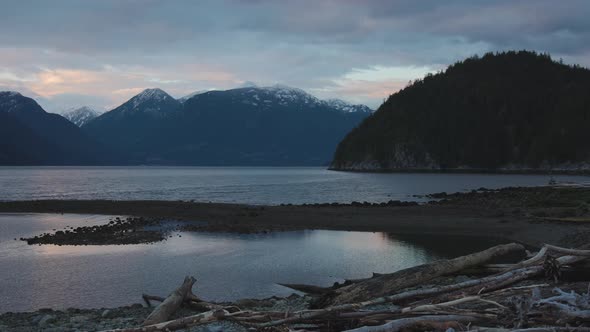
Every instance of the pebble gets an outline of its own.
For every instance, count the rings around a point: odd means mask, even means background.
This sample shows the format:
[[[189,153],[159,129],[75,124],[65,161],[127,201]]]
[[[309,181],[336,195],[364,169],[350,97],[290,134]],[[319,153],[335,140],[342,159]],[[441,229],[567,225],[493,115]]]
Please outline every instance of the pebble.
[[[48,314],[48,315],[43,316],[39,321],[38,324],[39,327],[45,327],[56,320],[56,317]]]
[[[79,316],[75,316],[70,318],[70,323],[77,324],[75,323],[80,324],[85,322],[88,321],[89,318],[87,316],[83,316],[81,315]]]
[[[470,280],[472,279],[464,275],[460,275],[456,277],[455,278],[455,282],[458,283],[465,282]]]

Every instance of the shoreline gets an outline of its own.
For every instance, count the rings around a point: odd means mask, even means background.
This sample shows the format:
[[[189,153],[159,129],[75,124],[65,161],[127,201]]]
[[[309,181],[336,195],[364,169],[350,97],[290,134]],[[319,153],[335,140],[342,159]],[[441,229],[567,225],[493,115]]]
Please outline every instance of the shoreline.
[[[197,227],[189,231],[231,232],[240,233],[312,229],[383,232],[416,235],[424,234],[481,236],[491,234],[498,238],[521,243],[533,247],[539,247],[545,243],[570,246],[590,239],[590,188],[580,187],[524,187],[476,191],[455,194],[439,193],[428,196],[432,201],[422,204],[398,202],[382,203],[354,202],[350,204],[336,204],[276,205],[270,206],[237,204],[147,200],[127,201],[93,200],[62,200],[10,201],[0,202],[0,212],[47,213],[64,213],[131,216],[149,218],[206,222],[205,226]]]
[[[96,200],[61,200],[0,202],[0,213],[65,213],[134,216],[115,224],[114,228],[128,220],[142,223],[167,218],[182,221],[205,221],[204,227],[183,231],[212,232],[258,232],[312,229],[325,229],[349,231],[368,231],[417,236],[428,234],[442,236],[490,236],[536,248],[545,243],[574,247],[590,242],[590,188],[580,187],[524,187],[493,190],[483,189],[465,193],[437,193],[426,196],[431,202],[417,205],[394,201],[388,204],[370,203],[257,206],[239,204],[201,203],[178,201],[118,201]],[[63,331],[98,330],[138,326],[153,309],[139,304],[110,308],[78,309],[41,309],[33,311],[12,313],[8,312],[0,313],[0,331]],[[234,301],[238,307],[282,311],[295,308],[306,309],[312,300],[307,296],[292,295],[284,298],[248,299]],[[221,321],[192,329],[190,331],[208,331],[212,328],[235,332],[246,330],[230,321]],[[465,280],[463,275],[440,278],[443,283]],[[183,309],[177,313],[179,317],[191,314]],[[575,287],[586,289],[586,282]]]
[[[466,168],[454,169],[456,168],[446,169],[414,168],[401,168],[397,169],[383,168],[360,169],[354,168],[350,168],[328,167],[326,170],[338,172],[363,173],[399,173],[403,174],[407,173],[430,174],[485,174],[514,175],[567,175],[590,176],[590,169],[578,169],[574,170],[560,169],[552,169],[548,170],[544,169],[492,169]]]

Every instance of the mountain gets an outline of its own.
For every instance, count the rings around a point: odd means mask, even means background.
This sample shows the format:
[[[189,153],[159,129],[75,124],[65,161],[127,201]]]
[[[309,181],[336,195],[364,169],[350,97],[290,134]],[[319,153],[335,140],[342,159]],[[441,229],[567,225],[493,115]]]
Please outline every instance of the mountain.
[[[222,91],[210,91],[196,94],[182,102],[175,100],[163,91],[154,89],[145,91],[114,110],[104,114],[82,127],[88,134],[105,143],[119,148],[122,153],[128,156],[130,162],[142,164],[201,165],[327,165],[338,142],[350,130],[371,113],[371,109],[340,103],[322,101],[300,89],[277,85],[270,87],[247,87]]]
[[[194,92],[177,99],[179,102],[183,103],[187,100],[199,94],[201,94],[208,91],[209,90],[199,90],[201,91],[196,91]]]
[[[67,112],[63,113],[62,116],[79,127],[81,127],[92,120],[100,115],[100,113],[93,109],[84,105],[83,107],[77,108]]]
[[[92,140],[75,125],[59,115],[45,112],[33,99],[23,96],[17,92],[0,92],[0,165],[78,165],[101,164],[107,161],[107,151]]]
[[[155,89],[146,89],[123,104],[116,108],[99,116],[81,127],[85,132],[96,140],[123,153],[133,152],[135,145],[141,144],[142,140],[154,135],[160,135],[162,128],[162,124],[168,116],[182,109],[182,104],[161,89],[153,88]],[[137,159],[135,155],[130,155],[128,160],[134,160],[138,162],[144,162],[140,159]]]
[[[389,97],[376,112],[348,134],[338,146],[330,168],[341,170],[458,169],[514,170],[525,169],[590,169],[590,70],[576,66],[570,66],[554,61],[547,55],[524,51],[512,51],[469,58],[450,66],[443,72],[433,75],[428,75]]]
[[[362,112],[370,114],[372,111],[368,106],[360,104],[351,104],[339,99],[330,99],[325,101],[325,102],[329,107],[345,112]]]

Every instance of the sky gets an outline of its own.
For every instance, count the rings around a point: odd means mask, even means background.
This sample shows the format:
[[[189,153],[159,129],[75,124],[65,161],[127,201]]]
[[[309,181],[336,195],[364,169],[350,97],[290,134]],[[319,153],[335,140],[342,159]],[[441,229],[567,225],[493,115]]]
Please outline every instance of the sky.
[[[475,54],[514,49],[525,49],[548,53],[569,63],[590,66],[590,0],[496,0],[245,0],[50,0],[0,0],[0,90],[15,90],[34,98],[48,111],[61,112],[70,108],[87,105],[103,110],[112,109],[146,88],[159,87],[177,98],[195,91],[235,88],[249,81],[262,86],[279,83],[301,88],[321,98],[336,98],[377,108],[384,99],[426,73],[439,71],[452,63]]]

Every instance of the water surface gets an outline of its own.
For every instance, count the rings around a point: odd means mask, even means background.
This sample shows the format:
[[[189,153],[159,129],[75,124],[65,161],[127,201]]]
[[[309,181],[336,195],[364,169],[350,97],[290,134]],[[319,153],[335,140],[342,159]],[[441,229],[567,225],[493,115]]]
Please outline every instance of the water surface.
[[[165,296],[181,283],[185,275],[192,275],[198,278],[194,292],[204,299],[217,301],[290,295],[292,291],[275,283],[307,283],[327,286],[344,279],[369,277],[372,272],[391,272],[440,258],[453,257],[489,247],[499,241],[484,238],[422,237],[415,240],[384,233],[333,231],[302,231],[255,235],[196,233],[181,233],[162,243],[118,246],[58,246],[52,245],[30,246],[13,238],[27,237],[70,226],[102,224],[108,220],[107,216],[43,214],[0,214],[0,311],[27,311],[50,307],[56,309],[72,307],[85,308],[113,307],[141,302],[141,293]],[[461,241],[462,246],[456,246],[457,241]]]
[[[391,200],[417,200],[414,196],[444,191],[455,192],[476,189],[481,187],[496,188],[511,186],[527,186],[546,185],[551,177],[546,175],[455,174],[426,174],[394,173],[388,174],[336,172],[316,167],[35,167],[0,167],[0,200],[63,199],[168,200],[186,200],[257,204],[273,204],[290,203],[294,204],[361,201],[380,202]],[[581,182],[590,182],[590,176],[555,176],[556,181]]]

